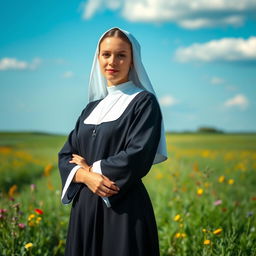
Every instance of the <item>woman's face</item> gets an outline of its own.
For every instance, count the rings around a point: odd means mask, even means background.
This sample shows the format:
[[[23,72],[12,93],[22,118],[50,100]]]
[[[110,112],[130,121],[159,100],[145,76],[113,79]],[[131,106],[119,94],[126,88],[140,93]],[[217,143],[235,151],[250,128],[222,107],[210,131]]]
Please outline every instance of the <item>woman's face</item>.
[[[100,47],[100,51],[98,57],[101,71],[107,80],[109,86],[118,84],[123,83],[128,81],[128,75],[130,68],[132,64],[132,54],[130,45],[127,42],[120,38],[114,37],[107,37],[101,42]]]

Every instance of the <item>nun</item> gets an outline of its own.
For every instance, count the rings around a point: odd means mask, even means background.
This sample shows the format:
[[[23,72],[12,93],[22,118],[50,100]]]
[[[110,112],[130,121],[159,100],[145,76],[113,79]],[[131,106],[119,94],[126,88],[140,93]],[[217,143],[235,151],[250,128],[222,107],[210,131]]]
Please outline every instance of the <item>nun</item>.
[[[90,76],[89,85],[89,103],[82,111],[73,129],[58,154],[58,163],[62,184],[62,191],[61,200],[63,204],[72,204],[65,250],[65,256],[159,256],[159,242],[156,221],[151,201],[142,179],[150,170],[153,164],[157,164],[167,159],[166,141],[162,114],[158,100],[141,60],[140,44],[131,33],[119,28],[111,28],[101,36],[97,45]]]

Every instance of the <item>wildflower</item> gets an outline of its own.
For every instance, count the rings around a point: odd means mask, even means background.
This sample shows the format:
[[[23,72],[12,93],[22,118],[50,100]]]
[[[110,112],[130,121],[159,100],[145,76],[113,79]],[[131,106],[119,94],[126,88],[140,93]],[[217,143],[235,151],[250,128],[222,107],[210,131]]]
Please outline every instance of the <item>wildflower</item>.
[[[41,217],[37,217],[36,222],[36,224],[39,224],[42,219]]]
[[[179,214],[177,215],[173,218],[173,220],[178,222],[181,218],[181,216]]]
[[[34,214],[30,214],[28,218],[28,221],[31,221],[34,217],[35,219],[35,215]]]
[[[232,185],[234,183],[234,179],[229,179],[228,182],[228,184]]]
[[[7,209],[0,209],[0,213],[6,213],[7,211]]]
[[[222,200],[218,200],[213,203],[215,206],[222,204]]]
[[[204,240],[204,245],[208,245],[212,243],[211,242],[210,240]]]
[[[203,189],[199,188],[197,191],[197,193],[200,197],[203,193]]]
[[[35,184],[31,184],[30,187],[31,192],[35,191],[36,187],[36,185]]]
[[[8,193],[9,197],[13,197],[13,196],[16,192],[18,187],[16,186],[18,185],[12,185],[9,190]]]
[[[217,228],[214,232],[213,230],[213,234],[217,235],[221,233],[222,231],[222,229],[220,227],[218,230]]]
[[[35,209],[35,212],[41,215],[42,213],[43,215],[43,211],[40,209]]]
[[[253,216],[253,212],[251,211],[249,212],[247,212],[247,217],[249,217]]]
[[[251,200],[256,200],[256,196],[254,197],[252,197]]]
[[[207,230],[206,229],[202,229],[203,232],[207,232]]]
[[[52,169],[53,169],[53,165],[51,164],[49,164],[45,166],[44,171],[44,176],[49,176]]]
[[[27,226],[23,223],[19,223],[18,226],[20,229],[23,229]]]
[[[220,176],[218,179],[219,183],[223,183],[225,179],[225,176]]]
[[[24,245],[26,246],[23,246],[27,249],[31,248],[33,245],[31,242]]]
[[[186,234],[184,233],[176,233],[175,236],[175,238],[182,238],[186,237]]]
[[[33,220],[29,222],[28,225],[31,227],[35,226],[35,222]]]

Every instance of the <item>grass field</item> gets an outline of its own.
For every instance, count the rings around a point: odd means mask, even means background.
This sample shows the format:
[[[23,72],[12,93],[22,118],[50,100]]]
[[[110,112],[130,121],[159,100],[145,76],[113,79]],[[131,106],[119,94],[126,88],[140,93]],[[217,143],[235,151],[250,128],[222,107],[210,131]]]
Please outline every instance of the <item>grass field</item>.
[[[169,159],[163,163],[152,167],[151,172],[143,179],[153,202],[157,222],[160,242],[161,256],[205,255],[232,256],[256,255],[256,223],[255,219],[256,207],[256,134],[168,134],[167,139]],[[57,164],[57,153],[65,141],[65,136],[22,133],[0,133],[0,183],[1,187],[0,202],[0,255],[63,255],[69,215],[70,207],[61,205],[60,200],[61,187]]]

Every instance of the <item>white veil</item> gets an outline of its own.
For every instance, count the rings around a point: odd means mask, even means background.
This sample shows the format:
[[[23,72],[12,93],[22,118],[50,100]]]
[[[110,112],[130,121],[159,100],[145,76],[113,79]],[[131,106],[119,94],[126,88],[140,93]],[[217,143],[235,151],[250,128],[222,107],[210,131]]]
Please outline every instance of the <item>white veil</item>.
[[[122,31],[126,35],[130,41],[132,45],[133,59],[133,65],[130,70],[129,75],[129,79],[138,87],[144,90],[146,90],[152,93],[156,96],[156,95],[149,78],[142,62],[141,57],[140,45],[133,35],[129,32],[121,29],[117,27],[114,27]],[[111,28],[104,33],[100,38],[97,45],[91,71],[89,83],[89,93],[88,91],[89,98],[89,102],[104,98],[108,95],[107,88],[107,81],[101,73],[99,64],[98,59],[99,43],[101,39],[107,32],[114,28]],[[153,164],[159,163],[167,159],[167,154],[165,133],[164,124],[162,119],[161,130],[161,136],[158,147],[157,152]]]

